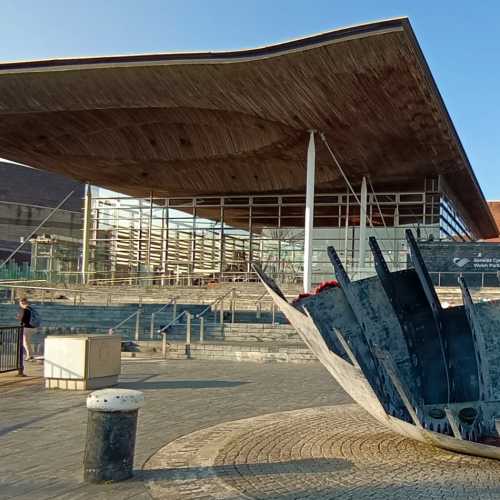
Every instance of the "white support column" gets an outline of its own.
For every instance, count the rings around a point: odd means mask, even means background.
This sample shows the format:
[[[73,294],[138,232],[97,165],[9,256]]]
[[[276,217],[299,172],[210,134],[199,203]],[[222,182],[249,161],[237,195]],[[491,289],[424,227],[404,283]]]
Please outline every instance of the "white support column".
[[[90,242],[89,244],[92,220],[92,206],[91,185],[87,182],[85,187],[84,210],[83,232],[82,257],[82,264],[81,268],[82,276],[82,283],[86,284],[88,280],[88,271],[90,256]]]
[[[146,264],[148,273],[151,273],[152,269],[152,261],[151,257],[152,251],[151,244],[152,246],[152,235],[153,227],[152,229],[153,221],[153,192],[150,192],[149,203],[148,225],[147,242]]]
[[[360,278],[364,277],[363,273],[365,266],[365,261],[367,238],[366,230],[367,210],[367,186],[366,177],[363,177],[361,189],[361,195],[359,235],[359,242],[358,265],[358,270]]]
[[[309,143],[308,147],[307,156],[306,192],[305,223],[304,252],[304,271],[303,282],[304,292],[310,292],[312,285],[312,263],[314,207],[315,173],[315,146],[314,131],[310,131]]]

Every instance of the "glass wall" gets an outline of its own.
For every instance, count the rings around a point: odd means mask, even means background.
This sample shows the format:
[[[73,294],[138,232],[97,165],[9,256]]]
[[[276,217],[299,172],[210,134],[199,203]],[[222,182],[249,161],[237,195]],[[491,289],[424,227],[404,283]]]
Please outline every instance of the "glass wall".
[[[194,284],[215,281],[256,281],[252,264],[257,264],[280,283],[302,283],[303,272],[305,195],[270,195],[212,196],[193,198],[163,198],[137,199],[121,196],[100,196],[93,198],[90,270],[93,279],[126,278],[131,280],[146,278],[162,284]],[[429,240],[458,235],[473,237],[448,199],[440,193],[437,179],[426,179],[421,192],[370,192],[367,201],[367,236],[376,236],[391,270],[405,269],[407,265],[404,230],[411,227],[420,240]],[[355,279],[374,274],[373,261],[369,249],[365,253],[364,265],[360,270],[359,239],[360,210],[358,200],[361,194],[343,193],[316,193],[313,238],[313,284],[332,278],[332,268],[325,249],[331,245],[335,247],[349,273]]]
[[[449,198],[443,194],[441,198],[440,211],[440,239],[444,240],[463,241],[473,241],[474,239],[472,232],[458,212]]]

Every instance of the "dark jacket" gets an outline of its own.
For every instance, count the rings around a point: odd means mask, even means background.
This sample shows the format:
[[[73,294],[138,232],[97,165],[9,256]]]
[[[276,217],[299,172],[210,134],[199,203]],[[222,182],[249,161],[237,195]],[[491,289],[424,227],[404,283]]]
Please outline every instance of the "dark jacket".
[[[31,315],[32,315],[31,311],[29,307],[28,307],[24,309],[21,309],[21,318],[20,323],[21,321],[21,326],[28,328],[34,328],[31,324]]]

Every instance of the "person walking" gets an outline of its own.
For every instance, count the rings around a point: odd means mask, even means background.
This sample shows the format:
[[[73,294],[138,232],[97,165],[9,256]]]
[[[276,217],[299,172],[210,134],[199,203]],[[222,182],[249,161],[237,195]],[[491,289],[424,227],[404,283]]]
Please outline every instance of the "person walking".
[[[26,357],[26,361],[30,361],[34,359],[33,356],[33,352],[31,342],[32,335],[36,334],[37,327],[35,319],[35,314],[33,310],[30,306],[27,298],[22,298],[19,303],[21,310],[19,316],[20,322],[23,329],[23,345]]]

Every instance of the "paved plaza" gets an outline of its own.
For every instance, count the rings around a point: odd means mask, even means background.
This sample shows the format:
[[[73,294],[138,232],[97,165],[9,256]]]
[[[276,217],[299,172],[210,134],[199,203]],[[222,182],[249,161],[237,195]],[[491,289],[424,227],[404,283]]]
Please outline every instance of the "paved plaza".
[[[0,499],[43,499],[54,498],[67,499],[150,498],[140,470],[149,457],[166,444],[184,435],[224,422],[270,413],[301,408],[350,403],[349,399],[320,364],[295,365],[276,363],[267,364],[186,360],[172,360],[165,362],[146,362],[132,360],[123,362],[120,387],[144,391],[146,400],[145,407],[140,411],[135,463],[136,473],[134,479],[118,484],[98,486],[82,484],[82,464],[86,423],[85,392],[44,391],[41,377],[7,385],[0,383]],[[28,375],[41,375],[41,367],[28,364]]]
[[[82,483],[82,462],[86,422],[85,393],[43,390],[40,365],[30,365],[27,372],[31,376],[20,383],[12,378],[0,379],[0,471],[0,499],[63,499],[156,498],[177,500],[242,499],[278,500],[344,498],[348,499],[429,498],[500,499],[500,462],[465,456],[426,446],[392,433],[384,428],[353,403],[320,365],[262,364],[185,360],[161,362],[128,360],[124,362],[119,386],[143,391],[147,402],[140,414],[135,464],[136,471],[133,479],[118,484],[90,485]]]
[[[355,403],[283,412],[222,424],[191,434],[165,446],[146,463],[145,469],[148,488],[154,498],[167,500],[217,500],[274,499],[285,500],[302,499],[315,500],[338,499],[408,500],[419,499],[500,499],[500,462],[457,454],[422,444],[393,433],[376,422]]]

